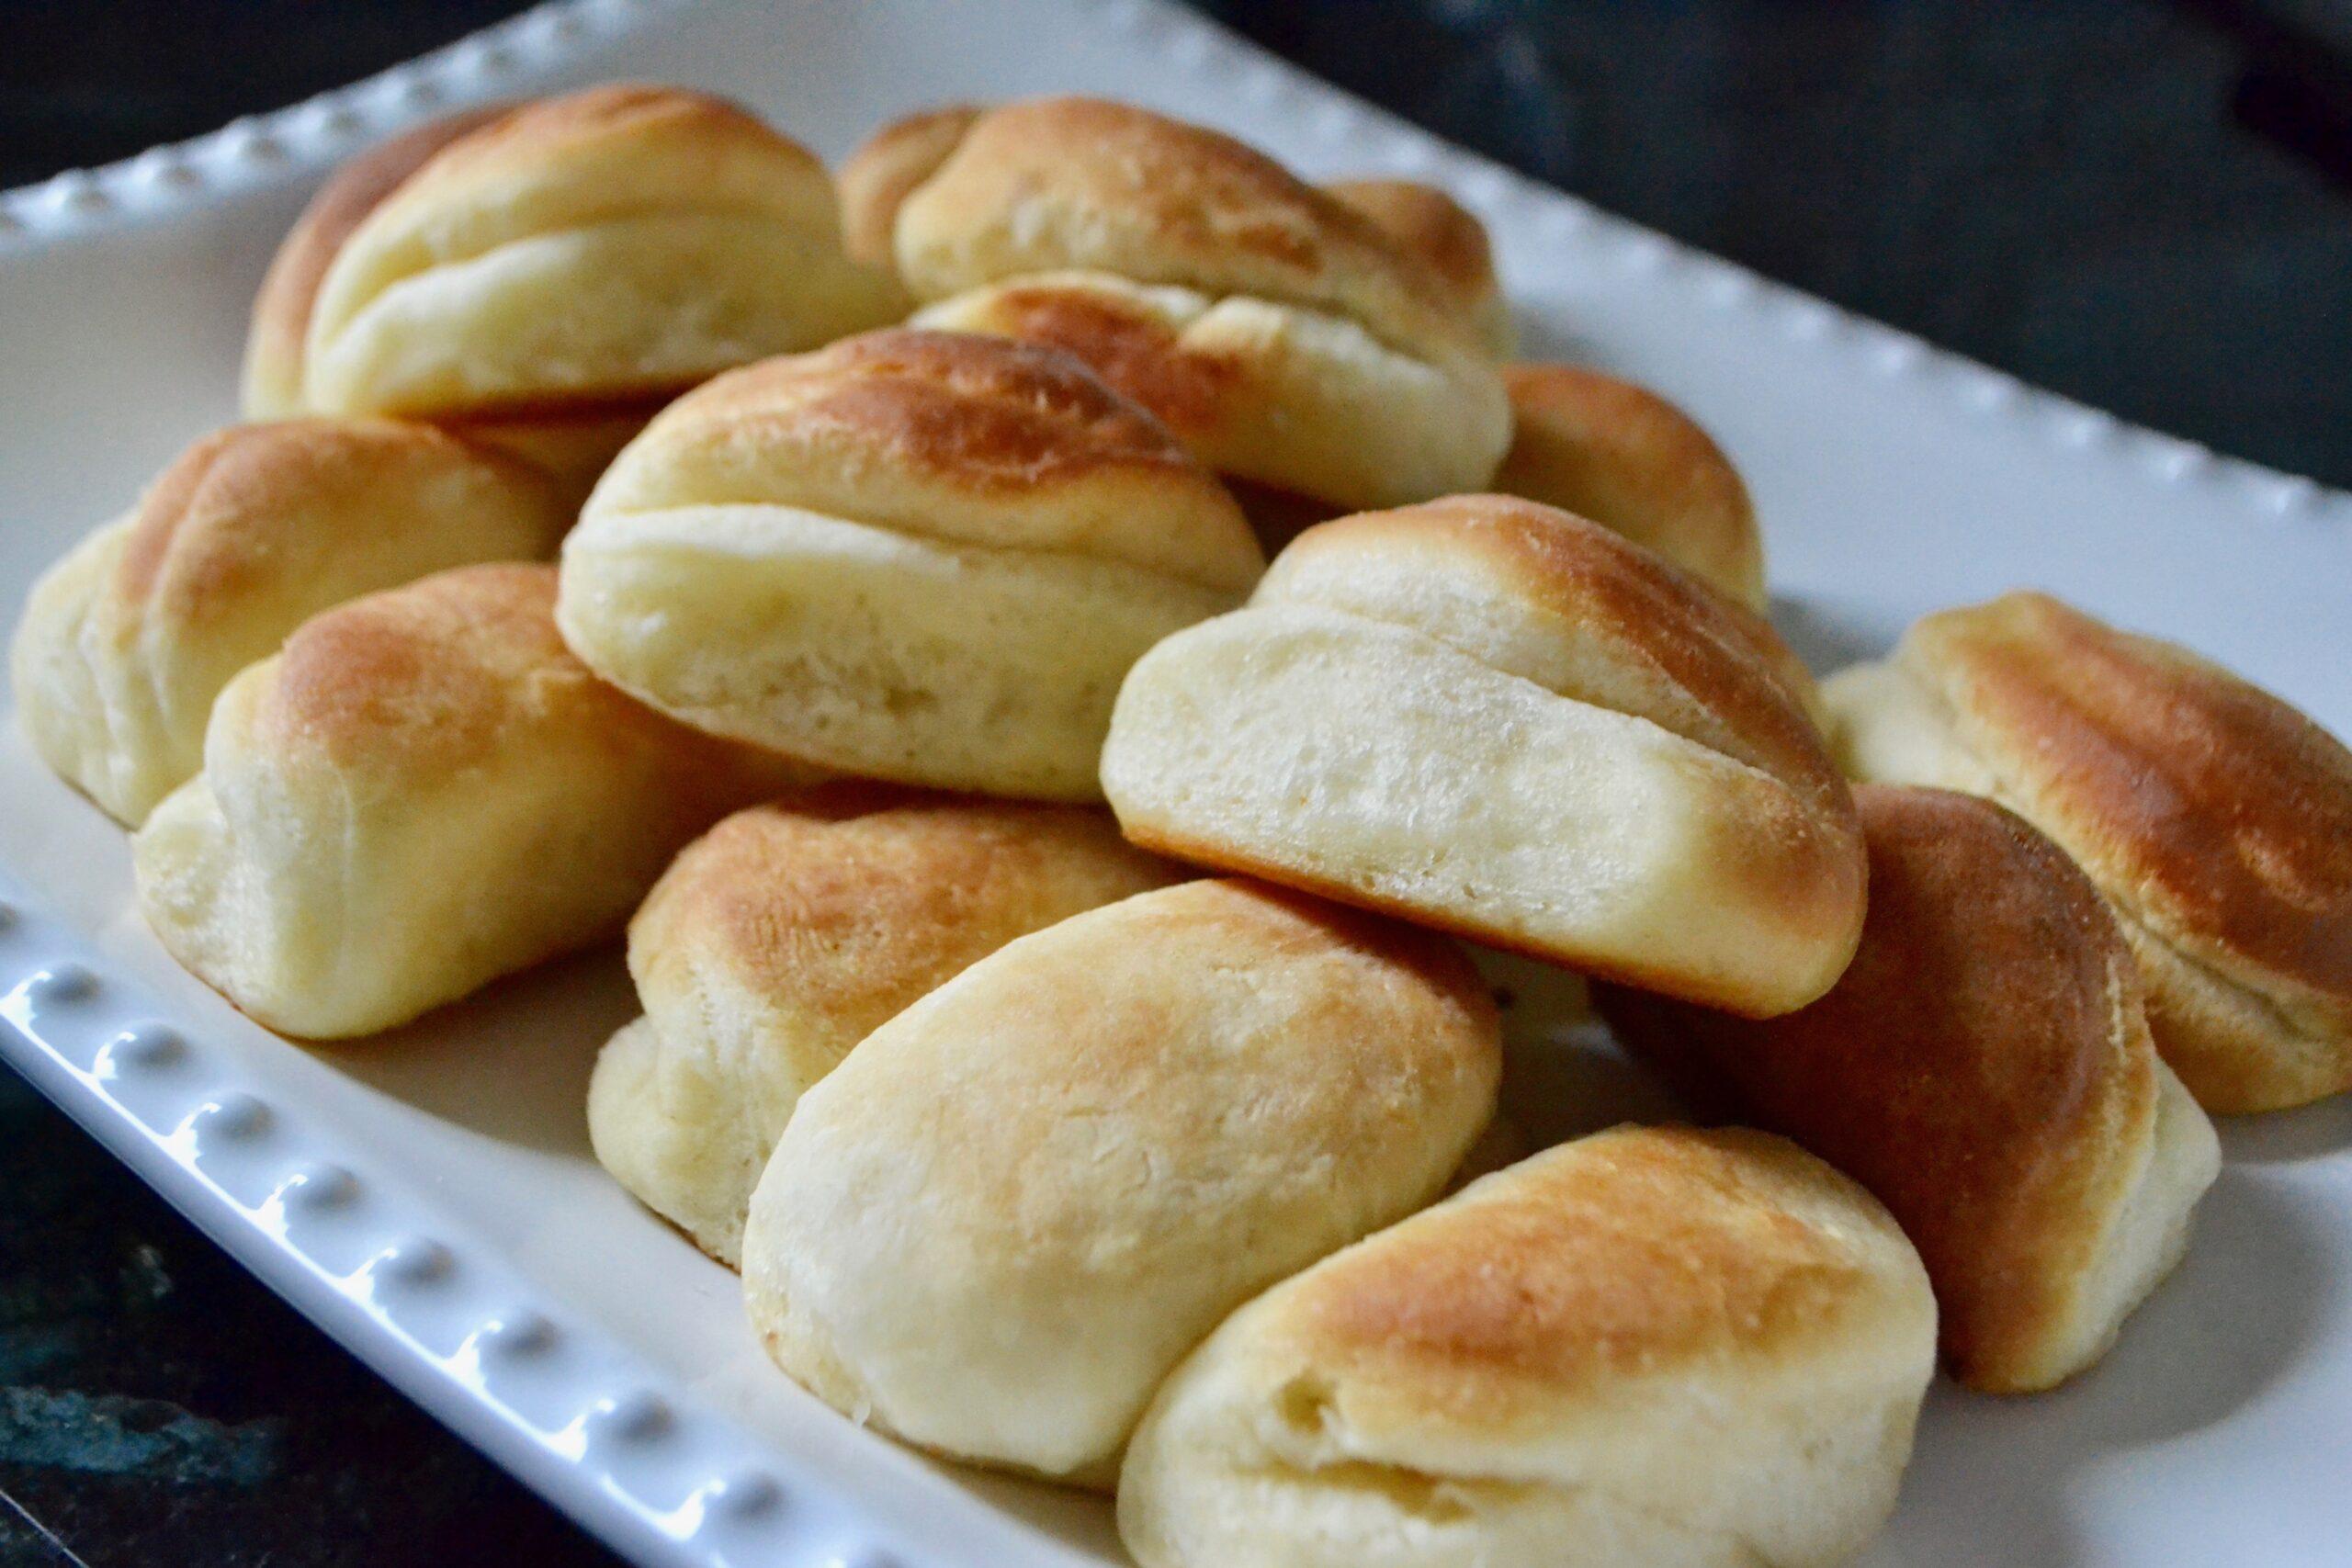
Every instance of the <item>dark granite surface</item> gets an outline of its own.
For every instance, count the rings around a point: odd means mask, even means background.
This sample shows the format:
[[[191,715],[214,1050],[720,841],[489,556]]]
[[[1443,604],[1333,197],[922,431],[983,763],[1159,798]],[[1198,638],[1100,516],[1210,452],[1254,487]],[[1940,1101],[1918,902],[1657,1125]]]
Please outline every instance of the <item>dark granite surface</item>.
[[[1544,5],[1536,0],[1216,0],[1204,7],[1275,49],[1448,135],[1684,239],[2132,418],[2342,484],[2352,470],[2352,236],[2343,67],[2243,6],[2119,0],[1884,0],[1875,5],[1715,0]],[[0,1077],[0,1567],[70,1562],[292,1568],[493,1562],[561,1568],[613,1560],[277,1302],[24,1086]],[[520,7],[504,0],[113,0],[74,6],[0,3],[0,185],[124,155],[356,77]]]

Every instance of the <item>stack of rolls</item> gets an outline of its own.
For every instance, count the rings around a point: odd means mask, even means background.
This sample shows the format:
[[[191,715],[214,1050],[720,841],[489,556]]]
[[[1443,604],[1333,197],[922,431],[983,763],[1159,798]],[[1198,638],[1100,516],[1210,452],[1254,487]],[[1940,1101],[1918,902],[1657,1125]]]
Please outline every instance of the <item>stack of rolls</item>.
[[[1665,398],[1591,367],[1510,362],[1517,336],[1486,231],[1449,194],[1407,179],[1310,183],[1227,135],[1084,96],[936,108],[885,126],[837,174],[738,107],[672,87],[612,86],[456,116],[384,144],[328,181],[270,267],[248,338],[243,425],[205,437],[36,585],[12,648],[17,707],[40,755],[126,825],[140,910],[167,951],[254,1020],[297,1039],[381,1033],[545,958],[621,936],[644,1016],[582,1048],[590,1148],[621,1185],[741,1278],[750,1328],[782,1371],[845,1416],[944,1458],[1106,1492],[1143,1568],[1833,1564],[1862,1547],[1893,1509],[1935,1357],[1971,1389],[2027,1394],[2091,1368],[2184,1254],[2222,1156],[2210,1114],[2289,1107],[2352,1088],[2352,754],[2289,705],[2194,655],[2034,593],[1926,617],[1891,655],[1820,685],[1772,627],[1757,505],[1724,448]],[[1521,1073],[1589,998],[1617,1041],[1708,1126],[1613,1126],[1562,1073]]]

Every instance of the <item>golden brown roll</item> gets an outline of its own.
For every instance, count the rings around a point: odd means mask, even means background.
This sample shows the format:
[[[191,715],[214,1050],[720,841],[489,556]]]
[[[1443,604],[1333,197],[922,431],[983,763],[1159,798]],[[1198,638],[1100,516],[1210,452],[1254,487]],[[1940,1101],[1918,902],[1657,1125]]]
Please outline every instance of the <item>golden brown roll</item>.
[[[277,654],[249,667],[220,694],[207,733],[203,771],[157,806],[132,842],[139,899],[149,924],[175,958],[259,1022],[312,1039],[368,1034],[402,1022],[503,975],[615,933],[677,849],[729,810],[808,778],[808,773],[708,739],[656,715],[596,680],[565,649],[553,626],[554,568],[514,564],[462,567],[347,603],[305,622]]]
[[[36,583],[15,637],[12,663],[17,706],[35,747],[50,765],[118,819],[135,827],[162,797],[200,768],[205,724],[217,694],[240,669],[270,653],[310,615],[345,600],[461,563],[549,557],[571,518],[550,481],[532,468],[429,427],[382,420],[296,421],[232,427],[201,439],[169,466],[130,513],[93,532]]]
[[[737,813],[680,854],[629,924],[629,966],[647,1012],[605,1046],[589,1089],[588,1123],[598,1159],[630,1190],[722,1262],[736,1263],[751,1193],[801,1094],[837,1066],[859,1041],[912,1002],[1009,941],[1082,911],[1180,879],[1178,868],[1124,843],[1107,814],[1065,807],[982,803],[868,786],[829,785]]]
[[[1472,496],[1344,519],[1307,531],[1278,559],[1246,608],[1173,636],[1139,660],[1122,689],[1102,761],[1102,784],[1130,839],[1168,853],[1323,892],[1538,957],[1755,1015],[1789,1010],[1826,991],[1850,955],[1863,915],[1863,847],[1850,800],[1794,694],[1744,613],[1598,525],[1510,497]]]
[[[1410,179],[1363,177],[1327,183],[1320,188],[1374,222],[1408,254],[1417,258],[1456,296],[1458,308],[1476,324],[1481,344],[1491,356],[1506,360],[1516,351],[1516,334],[1494,265],[1491,243],[1484,225],[1444,189]]]
[[[2230,1114],[2294,1106],[2352,1088],[2352,752],[2295,708],[2178,646],[2114,629],[2044,594],[2013,593],[1984,604],[1929,615],[1912,626],[1890,660],[1845,671],[1825,685],[1839,761],[1858,778],[1942,785],[1990,796],[2018,812],[2069,852],[2113,904],[2142,968],[2156,1047],[2207,1111]]]
[[[1671,1563],[1682,1568],[1809,1568],[1845,1561],[1874,1535],[1892,1509],[1934,1359],[1935,1305],[1917,1258],[1887,1213],[1861,1189],[1785,1141],[1755,1132],[1623,1127],[1553,1148],[1328,1258],[1238,1310],[1167,1380],[1134,1438],[1117,1490],[1120,1533],[1144,1568],[1610,1568]]]
[[[915,324],[1026,338],[1073,351],[1151,411],[1213,468],[1342,508],[1389,505],[1484,485],[1508,445],[1510,415],[1480,310],[1459,278],[1448,278],[1363,213],[1228,137],[1133,107],[1083,97],[1034,99],[989,111],[960,129],[952,121],[887,141],[874,158],[907,175],[937,158],[926,178],[862,208],[895,212],[892,237],[900,278],[924,308]]]
[[[605,678],[684,721],[855,773],[996,795],[1078,801],[1099,799],[1096,762],[1117,683],[1135,659],[1164,635],[1236,604],[1262,570],[1262,558],[1230,496],[1155,421],[1065,354],[1001,339],[888,331],[721,377],[668,409],[610,469],[564,547],[560,621],[574,649]]]
[[[326,185],[286,243],[257,299],[244,375],[247,415],[385,413],[465,423],[476,436],[509,443],[575,477],[592,473],[661,402],[715,372],[773,354],[807,348],[887,320],[892,292],[845,255],[834,186],[813,155],[732,105],[674,88],[602,86],[425,127],[355,161]]]
[[[1869,918],[1853,964],[1830,995],[1800,1012],[1759,1023],[1603,987],[1596,1000],[1623,1042],[1664,1068],[1695,1103],[1788,1134],[1872,1189],[1918,1247],[1938,1292],[1944,1357],[1957,1377],[1976,1389],[2016,1393],[2047,1388],[2091,1365],[2114,1342],[2123,1320],[2183,1255],[2193,1206],[2218,1173],[2218,1144],[2209,1121],[2154,1052],[2132,955],[2105,902],[2061,851],[2008,811],[1974,797],[1935,790],[1865,785],[1856,791],[1871,849]]]
[[[754,1195],[743,1247],[744,1293],[753,1325],[776,1364],[836,1409],[917,1445],[962,1459],[1107,1486],[1129,1431],[1164,1374],[1231,1309],[1271,1283],[1434,1199],[1491,1116],[1499,1066],[1494,1010],[1465,961],[1443,938],[1244,882],[1196,882],[1136,896],[1012,942],[881,1026],[801,1098]]]
[[[894,245],[898,209],[910,194],[935,173],[987,109],[971,104],[951,104],[905,116],[876,130],[841,166],[835,175],[842,204],[845,245],[854,261],[896,274]]]
[[[1738,471],[1707,434],[1673,404],[1639,387],[1588,369],[1563,365],[1530,364],[1510,367],[1504,372],[1515,419],[1514,441],[1494,481],[1494,489],[1576,513],[1627,536],[1759,615],[1767,608],[1762,548],[1753,506]]]

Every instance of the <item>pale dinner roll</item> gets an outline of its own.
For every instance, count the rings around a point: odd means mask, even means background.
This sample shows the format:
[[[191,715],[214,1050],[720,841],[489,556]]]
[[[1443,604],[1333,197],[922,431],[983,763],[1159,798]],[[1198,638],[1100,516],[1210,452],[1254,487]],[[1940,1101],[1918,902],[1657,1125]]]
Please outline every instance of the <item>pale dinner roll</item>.
[[[216,694],[237,671],[270,652],[310,615],[355,596],[462,563],[549,557],[572,518],[548,479],[530,467],[428,427],[382,420],[296,421],[232,427],[200,439],[166,468],[130,513],[93,532],[36,583],[15,637],[11,669],[17,709],[35,747],[51,767],[118,819],[135,827],[162,797],[199,770],[205,725]]]
[[[1785,1141],[1754,1132],[1623,1127],[1580,1139],[1514,1166],[1279,1284],[1233,1314],[1166,1381],[1134,1438],[1118,1485],[1118,1529],[1142,1568],[1809,1568],[1845,1561],[1877,1531],[1893,1507],[1933,1363],[1936,1308],[1917,1257],[1885,1211],[1859,1187]]]
[[[1495,1011],[1464,959],[1443,938],[1246,882],[1197,882],[1136,896],[1012,942],[882,1026],[801,1098],[753,1197],[743,1248],[745,1298],[754,1327],[777,1365],[835,1408],[919,1446],[967,1460],[1098,1486],[1109,1483],[1128,1433],[1162,1377],[1225,1314],[1262,1288],[1434,1199],[1491,1117],[1499,1066]]]
[[[1075,96],[1018,102],[961,121],[891,129],[870,156],[894,177],[855,208],[862,216],[889,213],[899,275],[923,309],[915,324],[1026,338],[1070,350],[1156,414],[1205,463],[1234,477],[1340,507],[1387,506],[1485,485],[1509,441],[1510,417],[1477,291],[1352,207],[1228,137],[1131,107]]]
[[[1637,386],[1589,369],[1563,365],[1527,364],[1510,367],[1504,373],[1514,413],[1515,437],[1492,488],[1576,513],[1633,539],[1759,615],[1767,607],[1762,548],[1753,505],[1738,471],[1705,432],[1673,404]]]
[[[1838,759],[1856,778],[1936,784],[1988,795],[2015,810],[2069,852],[2114,906],[2141,966],[2156,1047],[2208,1111],[2234,1113],[2291,1107],[2352,1088],[2352,752],[2296,708],[2179,646],[2117,630],[2046,595],[2022,592],[1922,618],[1886,661],[1844,671],[1825,685]]]
[[[897,330],[854,338],[816,355],[773,360],[718,378],[669,408],[606,473],[564,548],[560,623],[575,650],[605,678],[684,721],[853,773],[940,787],[1072,801],[1099,799],[1096,761],[1117,684],[1133,660],[1164,635],[1236,604],[1262,570],[1262,558],[1231,497],[1150,417],[1065,354],[991,338]]]
[[[1622,1041],[1657,1065],[1702,1108],[1786,1134],[1872,1189],[1918,1247],[1938,1291],[1944,1357],[1956,1377],[1977,1389],[2012,1393],[2045,1389],[2093,1364],[2115,1340],[2124,1319],[2183,1256],[2194,1205],[2218,1174],[2219,1145],[2210,1122],[2153,1047],[2133,957],[2106,903],[2062,852],[2014,815],[1979,798],[1936,790],[1865,785],[1856,791],[1871,850],[1869,917],[1854,962],[1830,995],[1800,1012],[1758,1023],[1604,986],[1595,999]]]
[[[1491,243],[1484,225],[1445,190],[1421,182],[1401,178],[1361,177],[1326,183],[1320,188],[1374,222],[1407,253],[1418,259],[1456,297],[1458,308],[1476,324],[1482,345],[1495,358],[1507,359],[1516,352],[1516,333],[1494,265]]]
[[[1245,609],[1177,634],[1138,661],[1121,692],[1102,761],[1102,784],[1130,839],[1170,854],[1310,888],[1570,966],[1756,1015],[1789,1010],[1822,994],[1842,970],[1861,926],[1865,859],[1850,798],[1751,617],[1600,525],[1511,497],[1472,496],[1340,520],[1308,531],[1280,557]]]
[[[609,85],[425,127],[355,161],[326,185],[285,243],[257,299],[245,366],[244,407],[249,417],[376,412],[464,422],[480,436],[510,442],[574,475],[593,472],[662,400],[719,370],[777,353],[804,349],[888,320],[895,291],[844,254],[833,183],[813,155],[729,103],[673,88]]]
[[[808,777],[806,772],[742,751],[668,721],[594,679],[563,647],[553,627],[554,568],[510,563],[459,568],[347,603],[307,621],[276,655],[249,667],[220,694],[206,737],[203,771],[157,806],[132,842],[139,901],[149,924],[174,957],[256,1020],[290,1035],[322,1038],[366,1034],[401,1023],[506,973],[615,933],[677,849],[727,811]]]
[[[1107,814],[1066,807],[1001,804],[916,795],[882,786],[831,785],[737,813],[680,854],[629,924],[628,963],[647,1015],[624,1028],[603,1050],[591,1083],[587,1119],[596,1156],[628,1189],[722,1262],[736,1263],[750,1195],[797,1100],[876,1028],[1004,942],[1083,911],[1179,879],[1178,868],[1124,843]]]

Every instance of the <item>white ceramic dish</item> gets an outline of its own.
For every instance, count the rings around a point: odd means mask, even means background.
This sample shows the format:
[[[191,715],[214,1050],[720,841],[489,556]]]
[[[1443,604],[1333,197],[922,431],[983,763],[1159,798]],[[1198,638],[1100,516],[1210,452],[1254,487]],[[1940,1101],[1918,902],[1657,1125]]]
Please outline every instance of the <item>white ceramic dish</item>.
[[[2352,499],[2123,426],[1612,220],[1413,131],[1152,0],[901,0],[730,7],[587,0],[551,6],[357,87],[204,139],[0,198],[0,597],[13,612],[32,575],[201,430],[228,419],[246,306],[271,248],[324,165],[399,125],[462,103],[610,75],[677,81],[735,95],[833,157],[885,116],[930,102],[1075,87],[1127,97],[1227,126],[1317,174],[1391,171],[1442,179],[1490,223],[1532,355],[1575,355],[1637,376],[1689,403],[1734,451],[1760,497],[1784,624],[1819,665],[1877,650],[1916,613],[2029,582],[2204,648],[2352,734]],[[624,1198],[590,1160],[580,1106],[592,1052],[634,1006],[612,953],[552,965],[388,1039],[326,1050],[297,1048],[251,1025],[166,960],[132,915],[123,836],[37,765],[11,724],[0,744],[0,1051],[257,1273],[418,1400],[628,1555],[649,1564],[1077,1564],[1119,1560],[1099,1503],[933,1465],[833,1417],[769,1371],[741,1325],[733,1279]],[[2191,1256],[2098,1372],[2053,1396],[2004,1403],[1937,1389],[1897,1519],[1868,1561],[1878,1565],[2343,1562],[2352,1512],[2352,1101],[2228,1128],[2229,1168],[2202,1210]],[[1599,1096],[1572,1114],[1595,1125],[1611,1114]]]

